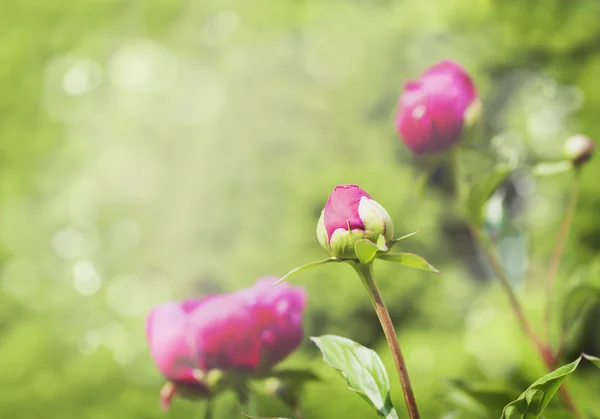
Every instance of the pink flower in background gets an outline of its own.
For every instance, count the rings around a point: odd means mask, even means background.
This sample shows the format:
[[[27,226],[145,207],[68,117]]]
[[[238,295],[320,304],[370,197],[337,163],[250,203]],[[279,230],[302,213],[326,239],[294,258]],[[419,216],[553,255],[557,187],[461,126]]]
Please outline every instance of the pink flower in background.
[[[185,395],[190,393],[201,397],[210,394],[208,389],[197,377],[212,370],[261,373],[270,369],[296,349],[301,343],[303,336],[302,317],[306,302],[306,292],[303,288],[290,286],[284,283],[276,287],[270,286],[279,278],[267,277],[256,282],[253,287],[226,294],[212,295],[201,299],[170,302],[154,307],[147,316],[146,331],[151,356],[161,373],[170,381],[161,394],[163,408],[169,407],[171,397],[175,394]]]
[[[407,147],[417,154],[426,154],[443,152],[455,145],[461,140],[464,129],[475,123],[479,115],[480,105],[475,85],[467,72],[458,64],[452,61],[443,61],[426,70],[417,81],[408,81],[405,85],[405,89],[399,101],[399,105],[396,117],[396,127]]]
[[[338,185],[330,195],[322,212],[317,227],[317,236],[321,244],[330,254],[339,258],[356,258],[354,247],[357,240],[367,239],[375,243],[382,234],[387,241],[393,238],[394,232],[393,223],[387,211],[368,194],[356,185]]]

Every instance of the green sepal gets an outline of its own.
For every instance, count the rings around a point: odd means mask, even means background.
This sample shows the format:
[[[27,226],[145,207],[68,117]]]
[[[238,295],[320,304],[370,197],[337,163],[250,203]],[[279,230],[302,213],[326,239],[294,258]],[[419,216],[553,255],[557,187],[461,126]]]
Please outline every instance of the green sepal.
[[[384,236],[383,235],[379,235],[376,245],[379,251],[381,252],[385,252],[389,251],[389,249],[386,243],[386,240]]]
[[[438,274],[442,274],[439,270],[433,266],[423,258],[417,255],[410,253],[398,253],[392,254],[386,253],[388,254],[379,254],[376,258],[386,261],[398,263],[402,265]]]
[[[299,267],[295,268],[282,277],[275,283],[271,286],[275,286],[286,280],[290,277],[301,272],[310,268],[329,263],[336,262],[341,262],[341,260],[335,257],[331,257],[318,261],[312,262]]]
[[[401,241],[409,238],[414,236],[418,234],[422,231],[422,227],[419,228],[419,229],[413,232],[407,234],[398,238],[390,240],[387,244],[388,248],[390,248],[397,243]]]
[[[377,245],[367,239],[358,240],[355,244],[355,252],[361,264],[367,264],[371,262],[376,256],[379,250]]]

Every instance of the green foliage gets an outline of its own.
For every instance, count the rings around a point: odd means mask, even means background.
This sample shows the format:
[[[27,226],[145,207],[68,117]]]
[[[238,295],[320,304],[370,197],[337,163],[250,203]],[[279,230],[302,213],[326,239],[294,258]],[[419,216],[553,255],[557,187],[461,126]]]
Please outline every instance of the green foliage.
[[[506,179],[511,174],[511,169],[499,167],[479,179],[478,179],[470,186],[467,198],[466,207],[467,216],[472,224],[477,227],[481,226],[484,220],[483,210],[486,204],[495,191]]]
[[[341,260],[334,257],[330,257],[319,261],[312,262],[293,269],[279,279],[274,285],[278,284],[289,279],[290,277],[300,273],[308,269],[316,267],[325,264],[335,262],[341,262]]]
[[[546,408],[564,380],[570,374],[575,371],[582,357],[580,357],[571,363],[563,366],[545,375],[537,380],[524,392],[517,399],[506,406],[503,411],[501,419],[533,419],[540,418]]]
[[[511,398],[511,392],[505,388],[496,387],[480,383],[469,383],[461,379],[449,380],[448,388],[444,393],[444,397],[448,405],[461,417],[486,418],[495,418]]]
[[[390,394],[390,385],[386,369],[377,353],[349,339],[332,335],[310,338],[319,348],[323,355],[325,362],[338,371],[345,379],[349,389],[357,393],[375,409],[379,417],[387,419],[399,418],[392,405]]]
[[[600,368],[600,358],[599,358],[595,356],[584,354],[582,354],[583,357],[594,364],[595,366]]]
[[[355,247],[356,254],[360,262],[364,264],[367,264],[373,261],[379,251],[379,249],[377,245],[369,240],[365,239],[364,240],[360,240],[356,242]]]
[[[444,281],[428,281],[422,270],[402,270],[402,281],[385,281],[399,276],[397,266],[380,263],[377,278],[402,340],[422,418],[449,418],[448,407],[439,402],[445,377],[460,377],[467,383],[499,384],[512,390],[524,388],[538,375],[539,365],[511,319],[512,315],[496,284],[481,282],[473,271],[474,253],[453,221],[448,197],[428,187],[418,196],[413,166],[422,165],[397,141],[392,121],[401,85],[440,58],[459,60],[472,72],[484,104],[486,131],[478,145],[492,143],[499,161],[556,161],[565,137],[575,126],[595,140],[599,138],[600,62],[597,51],[599,1],[594,0],[541,2],[433,0],[428,2],[259,0],[250,2],[160,0],[134,1],[3,0],[0,16],[0,162],[0,360],[0,418],[164,418],[158,407],[158,393],[163,381],[148,355],[143,336],[144,315],[150,306],[166,300],[232,290],[267,274],[280,274],[304,261],[323,258],[313,231],[326,196],[337,183],[356,182],[386,204],[398,232],[425,226],[408,249],[444,266]],[[338,265],[305,271],[298,283],[308,288],[306,335],[337,333],[376,347],[384,341],[355,271]],[[532,258],[524,277],[524,307],[536,319],[542,298],[541,281],[569,185],[569,176],[539,177],[518,221],[526,227]],[[598,162],[593,160],[584,170],[582,194],[559,277],[556,307],[567,306],[567,317],[579,324],[595,323],[593,305],[584,290],[573,301],[560,287],[577,267],[593,265],[600,243]],[[370,408],[340,386],[310,382],[300,404],[313,419],[364,419]],[[569,378],[584,411],[600,411],[598,376],[595,371]],[[311,345],[305,343],[282,367],[312,368],[327,382],[332,378]],[[600,353],[598,327],[567,342],[569,350]],[[203,418],[204,404],[175,399],[169,418]],[[264,417],[297,417],[274,397],[262,399],[258,413]],[[215,402],[214,419],[238,417],[240,411],[233,397],[224,393]],[[491,161],[477,153],[474,172],[489,173]],[[388,369],[394,366],[383,345],[380,352]],[[597,271],[581,286],[599,285]],[[401,400],[402,394],[392,381],[392,400]]]
[[[440,271],[430,264],[423,258],[417,255],[410,253],[397,253],[395,254],[382,254],[378,256],[378,258],[385,261],[394,262],[405,266],[414,268],[438,274],[441,273]]]
[[[419,229],[413,232],[407,234],[398,238],[392,240],[388,243],[387,244],[390,249],[393,245],[394,245],[402,241],[417,235],[418,234],[422,231],[422,228],[419,228]]]

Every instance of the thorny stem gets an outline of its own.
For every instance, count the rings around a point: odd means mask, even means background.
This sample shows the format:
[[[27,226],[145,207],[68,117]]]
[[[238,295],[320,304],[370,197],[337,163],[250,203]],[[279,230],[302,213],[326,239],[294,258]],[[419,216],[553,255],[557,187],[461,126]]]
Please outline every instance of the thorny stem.
[[[556,367],[556,360],[550,348],[541,342],[528,321],[514,292],[505,271],[502,263],[499,258],[493,245],[489,239],[481,230],[474,226],[471,226],[471,230],[474,236],[481,245],[493,269],[509,299],[513,311],[527,337],[531,340],[549,372],[552,372]],[[559,388],[559,392],[567,409],[577,418],[582,418],[582,414],[577,409],[567,389],[566,384],[564,384]]]
[[[576,168],[568,205],[559,229],[555,242],[551,258],[549,263],[546,280],[546,303],[544,323],[546,340],[549,347],[551,344],[551,333],[550,326],[551,320],[554,284],[559,270],[560,264],[572,223],[580,193],[581,185],[581,173],[580,169]],[[555,352],[555,357],[558,356],[558,348]]]
[[[357,272],[367,290],[385,335],[389,347],[391,351],[400,380],[401,385],[409,416],[410,419],[420,419],[416,401],[412,388],[405,361],[399,345],[395,329],[386,306],[378,289],[373,278],[373,263],[365,264],[357,263],[352,265]]]

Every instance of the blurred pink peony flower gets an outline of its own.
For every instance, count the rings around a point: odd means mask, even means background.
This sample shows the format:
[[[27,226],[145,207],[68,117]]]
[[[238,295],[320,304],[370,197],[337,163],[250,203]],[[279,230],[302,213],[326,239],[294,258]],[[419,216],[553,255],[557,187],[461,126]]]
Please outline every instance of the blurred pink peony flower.
[[[270,286],[279,278],[266,277],[256,282],[253,287],[239,290],[229,294],[216,294],[201,299],[170,302],[154,307],[149,313],[146,323],[146,333],[151,355],[160,372],[170,381],[161,392],[161,403],[164,409],[168,408],[173,395],[205,397],[211,392],[199,377],[215,370],[245,373],[265,373],[298,347],[303,339],[302,317],[306,302],[306,291],[300,287],[293,287],[285,283],[275,287]]]
[[[393,222],[385,209],[370,197],[366,192],[356,185],[338,185],[329,197],[323,210],[317,226],[317,236],[321,245],[332,255],[344,259],[356,259],[354,246],[357,241],[363,239],[368,239],[376,244],[380,235],[384,236],[387,241],[393,238],[394,232]]]
[[[396,127],[406,146],[416,154],[427,154],[443,152],[449,149],[460,141],[463,136],[465,130],[478,122],[481,106],[474,83],[469,75],[459,64],[449,60],[438,63],[426,70],[417,81],[410,81],[406,83],[404,92],[400,98],[396,119]]]

